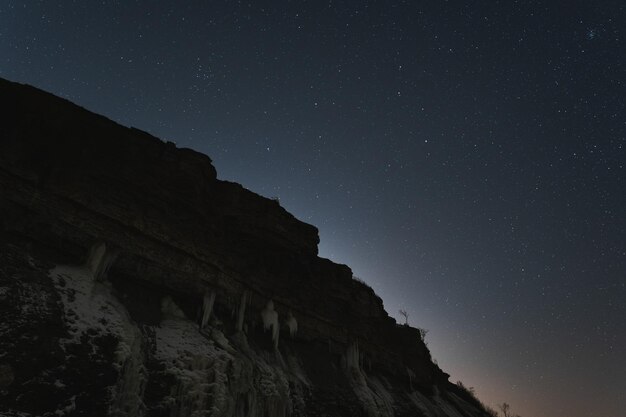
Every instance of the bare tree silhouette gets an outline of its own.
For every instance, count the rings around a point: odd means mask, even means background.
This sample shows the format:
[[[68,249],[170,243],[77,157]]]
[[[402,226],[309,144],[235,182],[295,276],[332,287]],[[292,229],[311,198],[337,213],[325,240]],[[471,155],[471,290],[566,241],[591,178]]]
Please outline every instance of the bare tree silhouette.
[[[499,405],[500,410],[502,411],[503,417],[520,417],[519,415],[511,413],[510,406],[508,403],[503,403]]]
[[[405,321],[404,325],[408,325],[408,316],[409,316],[406,310],[400,309],[399,312],[400,315],[404,317]]]

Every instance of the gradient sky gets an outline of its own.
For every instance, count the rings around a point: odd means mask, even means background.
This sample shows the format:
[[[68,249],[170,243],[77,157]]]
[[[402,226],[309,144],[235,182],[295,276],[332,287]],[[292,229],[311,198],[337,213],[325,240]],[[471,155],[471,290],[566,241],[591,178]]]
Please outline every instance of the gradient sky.
[[[5,1],[0,2],[0,76],[42,88],[110,118],[205,153],[213,159],[220,178],[235,181],[264,196],[275,197],[295,216],[320,228],[320,255],[348,265],[380,294],[391,316],[406,308],[410,324],[429,329],[427,341],[440,366],[475,390],[489,406],[506,401],[523,417],[618,417],[626,411],[626,186],[624,165],[626,160],[626,11],[623,1],[350,1],[226,1]]]

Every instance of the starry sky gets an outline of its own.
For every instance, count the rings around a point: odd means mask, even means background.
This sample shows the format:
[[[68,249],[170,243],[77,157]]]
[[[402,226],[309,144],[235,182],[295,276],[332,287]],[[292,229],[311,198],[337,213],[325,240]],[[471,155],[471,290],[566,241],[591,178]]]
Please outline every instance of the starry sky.
[[[387,311],[399,320],[398,309],[407,310],[410,324],[429,329],[426,341],[442,369],[472,387],[488,406],[506,401],[523,417],[616,417],[626,410],[626,178],[624,166],[626,159],[626,7],[622,1],[225,1],[2,1],[0,5],[0,76],[42,88],[114,120],[210,155],[221,179],[236,181],[266,197],[278,197],[283,207],[320,230],[320,255],[349,266],[383,298]]]

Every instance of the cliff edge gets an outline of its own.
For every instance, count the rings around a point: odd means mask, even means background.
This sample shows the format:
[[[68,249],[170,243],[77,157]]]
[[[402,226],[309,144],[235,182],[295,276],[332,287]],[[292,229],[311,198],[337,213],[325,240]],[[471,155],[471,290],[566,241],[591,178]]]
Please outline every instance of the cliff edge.
[[[234,183],[218,180],[210,159],[205,155],[167,143],[137,129],[125,127],[36,88],[0,79],[0,310],[4,318],[0,333],[0,407],[7,415],[178,416],[487,416],[479,402],[451,382],[433,361],[417,329],[396,324],[371,288],[353,279],[349,267],[317,257],[318,229],[296,219],[275,201],[260,196]]]

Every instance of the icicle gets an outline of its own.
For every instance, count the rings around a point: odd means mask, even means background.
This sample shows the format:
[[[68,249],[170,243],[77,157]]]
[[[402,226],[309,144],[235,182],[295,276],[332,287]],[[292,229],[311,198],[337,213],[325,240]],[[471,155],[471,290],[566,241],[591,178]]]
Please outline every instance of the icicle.
[[[237,312],[237,330],[241,332],[243,329],[245,314],[246,307],[248,300],[249,296],[247,291],[244,291],[242,294],[239,308]]]
[[[115,252],[110,250],[108,251],[105,243],[102,242],[92,245],[86,264],[87,269],[91,272],[94,280],[101,280],[105,275],[117,256]]]
[[[89,256],[86,263],[87,268],[95,275],[99,267],[106,252],[106,246],[103,242],[92,246],[90,250]]]
[[[348,346],[346,353],[346,365],[348,368],[352,368],[356,370],[360,371],[360,363],[358,341],[355,341]]]
[[[264,330],[269,330],[271,327],[272,333],[272,340],[274,343],[274,347],[277,348],[279,339],[279,328],[278,313],[274,309],[274,304],[272,300],[269,300],[265,308],[261,313],[262,318],[264,327]]]
[[[406,369],[409,379],[409,387],[411,392],[414,391],[413,386],[413,378],[415,378],[415,374],[410,368],[406,367]]]
[[[203,300],[202,317],[200,327],[200,329],[204,328],[208,323],[211,316],[216,296],[215,291],[211,291],[210,293],[205,293]]]
[[[292,338],[296,335],[298,328],[298,324],[296,319],[291,312],[289,312],[288,317],[286,324],[289,330],[290,335]]]

